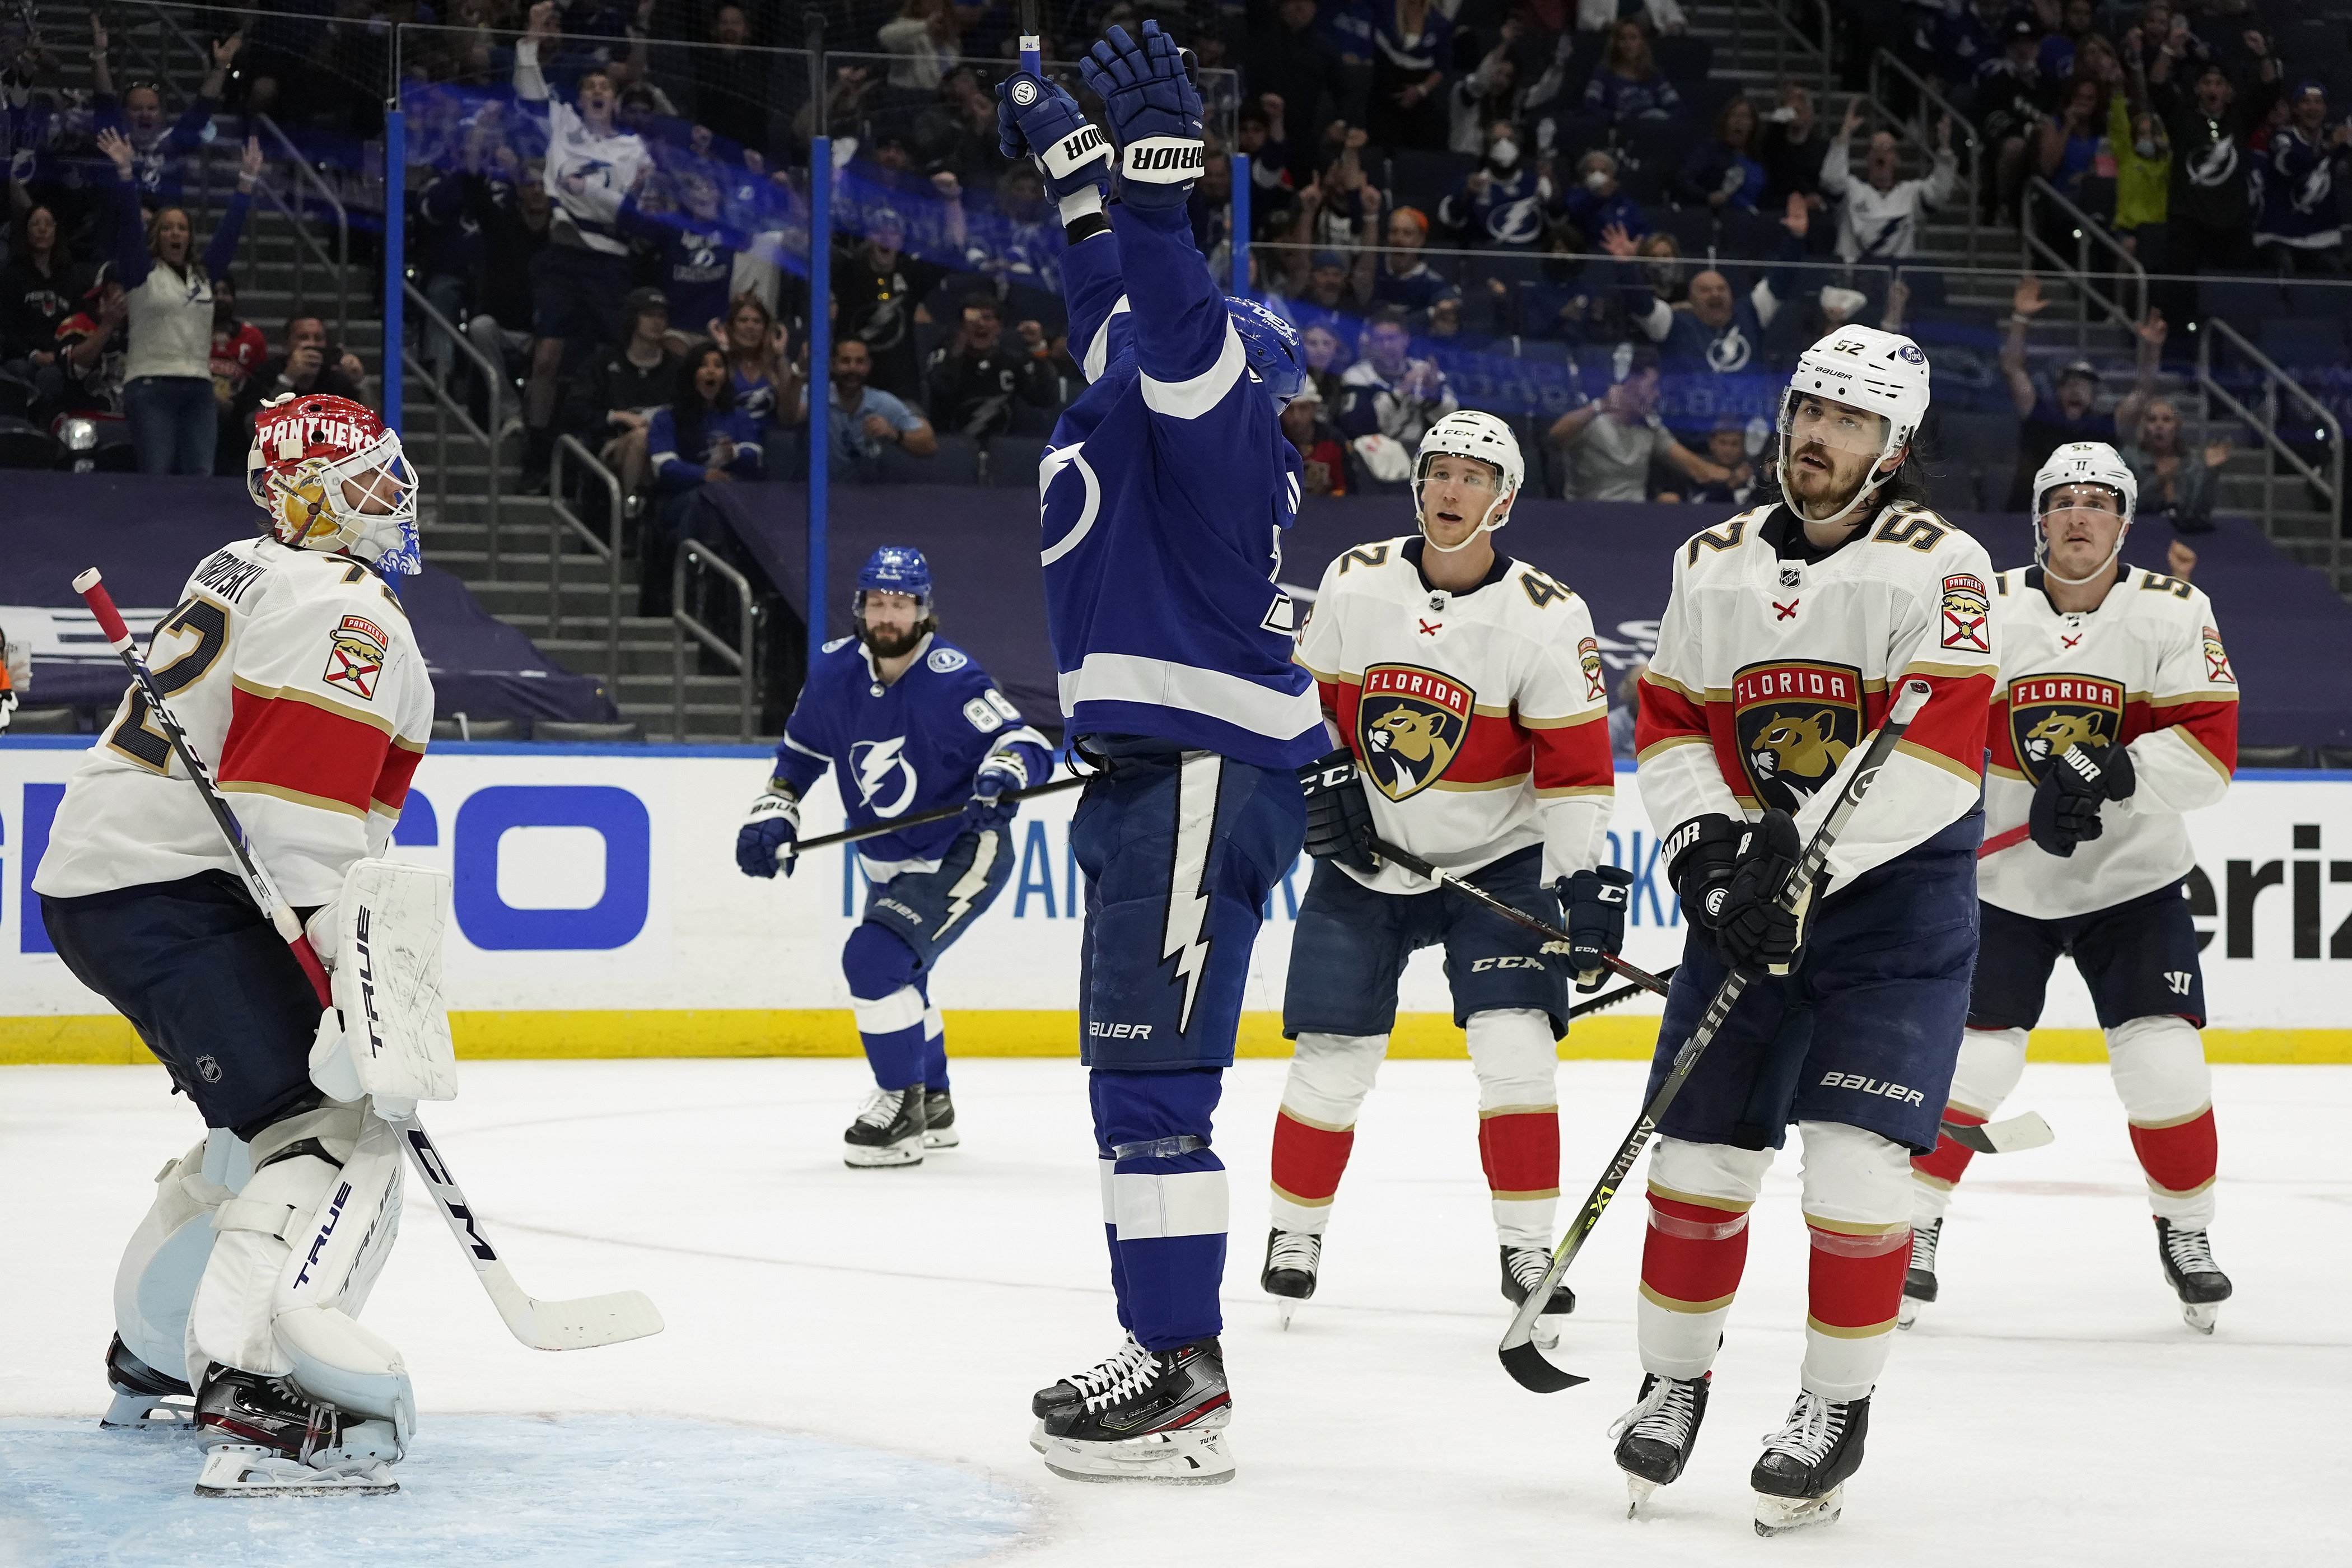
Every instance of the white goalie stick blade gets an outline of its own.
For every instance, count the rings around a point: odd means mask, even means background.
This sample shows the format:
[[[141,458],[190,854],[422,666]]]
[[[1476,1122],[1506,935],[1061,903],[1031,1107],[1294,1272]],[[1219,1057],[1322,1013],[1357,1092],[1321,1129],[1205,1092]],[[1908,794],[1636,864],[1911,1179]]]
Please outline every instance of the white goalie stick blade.
[[[1963,1147],[1979,1153],[2008,1153],[2042,1147],[2053,1142],[2054,1134],[2039,1113],[2031,1112],[2001,1121],[1967,1127],[1946,1121],[1940,1124],[1943,1133]]]

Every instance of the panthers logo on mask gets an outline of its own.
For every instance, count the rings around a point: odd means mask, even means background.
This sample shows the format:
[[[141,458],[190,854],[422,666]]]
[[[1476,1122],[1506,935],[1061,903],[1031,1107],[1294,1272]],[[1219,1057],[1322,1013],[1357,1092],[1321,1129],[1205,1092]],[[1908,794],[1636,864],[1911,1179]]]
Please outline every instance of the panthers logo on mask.
[[[2053,764],[2071,749],[2102,750],[2121,738],[2126,693],[2118,683],[2094,677],[2055,674],[2019,679],[2011,682],[2008,707],[2009,735],[2019,771],[2038,786]]]
[[[1417,666],[1375,665],[1365,671],[1353,736],[1364,773],[1391,801],[1402,801],[1427,788],[1442,777],[1459,752],[1474,711],[1475,695],[1471,689],[1450,677]]]
[[[1778,807],[1794,814],[1828,784],[1864,733],[1860,675],[1853,667],[1806,661],[1785,661],[1748,667],[1733,679],[1734,725],[1741,767],[1748,784],[1748,796],[1766,808]]]

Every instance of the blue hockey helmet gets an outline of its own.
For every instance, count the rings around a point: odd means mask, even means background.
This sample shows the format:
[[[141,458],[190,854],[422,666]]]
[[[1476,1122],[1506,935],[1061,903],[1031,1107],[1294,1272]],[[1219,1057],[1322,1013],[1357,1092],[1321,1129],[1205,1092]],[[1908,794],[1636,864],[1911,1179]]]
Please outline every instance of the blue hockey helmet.
[[[1271,396],[1277,410],[1286,405],[1305,387],[1307,373],[1297,331],[1287,321],[1254,300],[1231,295],[1224,297],[1230,318],[1243,345],[1250,375]]]
[[[853,615],[862,614],[865,596],[869,591],[911,595],[926,615],[932,607],[933,584],[927,561],[919,550],[910,546],[887,545],[877,548],[860,572],[853,599]]]

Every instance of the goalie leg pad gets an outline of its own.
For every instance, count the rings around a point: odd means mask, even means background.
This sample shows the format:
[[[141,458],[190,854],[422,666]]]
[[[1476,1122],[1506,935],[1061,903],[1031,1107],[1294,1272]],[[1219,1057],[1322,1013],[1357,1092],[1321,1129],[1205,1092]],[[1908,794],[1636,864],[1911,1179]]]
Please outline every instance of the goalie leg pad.
[[[1479,1149],[1500,1245],[1509,1247],[1551,1248],[1559,1176],[1559,1143],[1556,1079],[1557,1058],[1550,1013],[1536,1008],[1493,1008],[1475,1013],[1467,1019],[1467,1047],[1479,1085]]]
[[[332,978],[332,995],[342,1020],[344,1043],[362,1090],[392,1101],[447,1100],[457,1093],[454,1046],[442,997],[439,952],[448,904],[448,876],[438,870],[404,862],[362,858],[347,873],[338,904],[339,958]]]
[[[1273,1226],[1278,1229],[1318,1235],[1326,1230],[1331,1205],[1352,1149],[1353,1129],[1362,1102],[1372,1088],[1389,1040],[1386,1033],[1358,1036],[1304,1032],[1298,1036],[1274,1131],[1271,1176]]]
[[[116,1329],[131,1356],[153,1370],[185,1382],[186,1327],[192,1303],[214,1247],[213,1215],[251,1175],[245,1145],[220,1128],[158,1173],[154,1200],[127,1245],[118,1268],[114,1289]]]

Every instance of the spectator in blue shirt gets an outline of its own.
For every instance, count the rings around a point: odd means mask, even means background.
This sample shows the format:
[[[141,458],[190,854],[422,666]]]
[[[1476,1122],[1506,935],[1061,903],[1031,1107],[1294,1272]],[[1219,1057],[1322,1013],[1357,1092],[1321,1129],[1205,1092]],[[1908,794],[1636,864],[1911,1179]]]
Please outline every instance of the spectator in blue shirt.
[[[1486,131],[1485,162],[1440,204],[1439,222],[1449,229],[1465,234],[1471,243],[1481,247],[1528,250],[1536,248],[1544,237],[1544,209],[1557,198],[1550,181],[1525,153],[1521,131],[1509,121],[1497,121]]]
[[[135,82],[118,98],[109,61],[109,35],[99,15],[92,10],[90,58],[93,88],[93,128],[116,130],[125,136],[133,150],[133,180],[142,209],[175,205],[182,199],[184,158],[203,144],[226,80],[227,70],[244,43],[239,31],[211,46],[211,65],[188,109],[167,128],[158,89],[147,81]]]
[[[2073,75],[2077,49],[2095,34],[2096,7],[2093,0],[2066,0],[2062,9],[2059,28],[2040,39],[2037,54],[2039,74],[2048,80],[2063,79]]]
[[[1372,143],[1386,148],[1437,149],[1446,145],[1448,128],[1446,110],[1440,93],[1455,24],[1447,8],[1434,0],[1378,0],[1370,8],[1372,68],[1366,124]]]
[[[1718,216],[1729,207],[1756,211],[1766,184],[1766,172],[1758,156],[1760,126],[1754,106],[1743,96],[1734,96],[1718,111],[1711,137],[1694,150],[1680,172],[1683,198],[1706,204]]]
[[[1651,231],[1639,205],[1629,199],[1619,187],[1617,159],[1605,150],[1596,149],[1586,153],[1578,163],[1578,181],[1562,197],[1565,217],[1585,238],[1587,250],[1600,250],[1604,231],[1618,226],[1637,241]]]
[[[1389,215],[1386,236],[1389,248],[1381,254],[1373,275],[1372,298],[1375,303],[1393,304],[1410,311],[1426,311],[1442,298],[1459,298],[1459,288],[1432,267],[1422,255],[1428,237],[1428,219],[1417,207],[1401,206]]]
[[[704,519],[700,493],[705,487],[760,477],[761,459],[761,436],[751,419],[735,406],[732,378],[723,350],[707,343],[688,361],[673,402],[656,409],[647,426],[646,445],[656,496],[640,540],[642,568],[639,615],[659,617],[669,614],[672,563],[679,541],[709,537],[712,531]]]
[[[928,458],[937,455],[937,437],[929,422],[896,395],[866,384],[872,361],[862,341],[853,338],[835,342],[830,365],[830,408],[827,421],[830,468],[835,477],[869,482],[877,478],[884,447],[896,447],[912,458]],[[806,424],[808,398],[804,386],[800,395],[797,424]]]
[[[1667,119],[1678,114],[1684,105],[1675,87],[1659,70],[1653,58],[1647,31],[1638,21],[1621,20],[1612,31],[1607,51],[1587,84],[1583,102],[1585,113],[1609,125],[1621,125],[1638,119]]]
[[[649,162],[641,171],[638,185],[621,201],[616,216],[617,226],[625,234],[652,245],[658,258],[659,287],[672,306],[674,322],[691,332],[726,312],[740,237],[721,219],[719,190],[705,172],[690,168],[678,176],[679,204],[675,210],[648,214],[638,201],[653,168]]]

